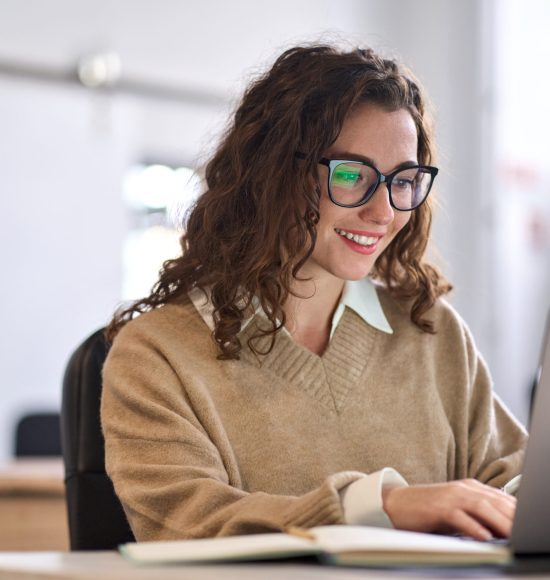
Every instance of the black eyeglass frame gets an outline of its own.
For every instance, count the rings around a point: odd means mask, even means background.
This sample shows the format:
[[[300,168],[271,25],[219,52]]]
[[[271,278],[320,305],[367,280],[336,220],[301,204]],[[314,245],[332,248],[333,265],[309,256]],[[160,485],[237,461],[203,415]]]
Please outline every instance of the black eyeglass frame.
[[[396,211],[413,211],[422,205],[427,199],[433,185],[435,178],[439,171],[437,167],[425,165],[413,165],[400,168],[386,175],[381,172],[373,165],[364,161],[335,159],[330,159],[322,157],[318,163],[328,167],[329,171],[327,183],[327,188],[330,200],[336,205],[347,208],[352,208],[359,207],[367,203],[374,195],[381,183],[386,183],[388,191],[390,204]],[[344,204],[334,199],[331,188],[331,181],[333,172],[336,167],[344,163],[352,163],[364,165],[374,170],[377,176],[377,181],[375,186],[370,193],[366,192],[364,197],[358,202],[354,204]],[[428,189],[422,201],[414,207],[406,209],[400,208],[395,205],[392,197],[391,186],[392,182],[396,175],[408,169],[421,169],[431,175],[431,181]]]

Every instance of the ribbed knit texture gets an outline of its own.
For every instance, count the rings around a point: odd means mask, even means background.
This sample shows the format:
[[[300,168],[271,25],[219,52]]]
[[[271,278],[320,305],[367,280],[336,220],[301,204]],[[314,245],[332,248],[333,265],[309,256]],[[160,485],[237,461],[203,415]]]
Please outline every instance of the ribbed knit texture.
[[[377,331],[373,327],[366,325],[362,319],[351,310],[347,310],[340,323],[327,349],[321,357],[305,348],[298,345],[286,334],[279,336],[270,355],[259,359],[248,349],[243,352],[242,358],[252,364],[256,363],[262,369],[275,373],[284,381],[299,390],[307,392],[324,406],[337,412],[341,411],[351,390],[355,387],[366,368],[372,349]],[[241,339],[244,345],[257,331],[258,325],[251,323],[242,334]],[[266,352],[271,342],[270,337],[263,337],[254,343],[259,352]]]
[[[379,289],[383,309],[394,331],[392,335],[376,330],[347,308],[325,353],[321,357],[296,344],[287,333],[280,333],[270,354],[255,356],[246,343],[266,320],[258,314],[239,336],[244,348],[239,361],[219,361],[209,328],[191,303],[172,304],[141,316],[126,325],[116,339],[105,364],[102,409],[107,468],[138,540],[168,539],[276,531],[291,525],[305,526],[344,523],[339,490],[355,480],[384,467],[393,467],[412,484],[472,477],[499,487],[520,471],[526,434],[492,392],[487,370],[464,323],[448,305],[439,301],[430,313],[438,334],[424,334],[410,322],[408,310]],[[254,343],[261,352],[268,348],[268,337]]]

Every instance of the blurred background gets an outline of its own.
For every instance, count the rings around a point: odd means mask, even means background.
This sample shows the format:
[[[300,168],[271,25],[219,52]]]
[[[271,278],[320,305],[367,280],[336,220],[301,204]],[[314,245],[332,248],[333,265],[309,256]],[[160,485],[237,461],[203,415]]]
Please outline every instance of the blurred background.
[[[543,0],[284,0],[269,3],[250,0],[184,2],[176,0],[0,0],[0,247],[3,272],[0,285],[1,322],[0,355],[0,461],[13,455],[15,426],[21,416],[30,412],[59,410],[62,376],[69,355],[88,334],[106,324],[118,303],[147,294],[162,261],[178,253],[175,219],[198,192],[193,172],[213,151],[220,131],[246,83],[288,46],[311,40],[340,41],[373,46],[406,62],[422,81],[432,99],[437,124],[440,207],[435,221],[434,256],[456,287],[449,298],[471,327],[478,345],[492,369],[496,390],[523,423],[527,421],[529,392],[534,377],[546,312],[550,304],[550,116],[548,112],[550,45],[550,2]]]

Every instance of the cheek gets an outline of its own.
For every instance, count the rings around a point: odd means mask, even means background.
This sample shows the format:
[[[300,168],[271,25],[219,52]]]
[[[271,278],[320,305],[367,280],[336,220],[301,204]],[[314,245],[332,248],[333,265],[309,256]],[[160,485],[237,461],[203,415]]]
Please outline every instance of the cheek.
[[[342,218],[342,208],[340,208],[331,202],[328,196],[325,192],[322,192],[319,204],[319,228],[323,228],[323,226],[332,229],[336,226],[338,221]]]
[[[394,236],[406,226],[409,221],[411,217],[411,212],[400,212],[396,210],[394,215],[393,228],[393,234]]]
[[[411,212],[401,212],[395,211],[394,218],[392,225],[391,232],[384,247],[388,247],[400,231],[407,225],[410,220],[411,216]]]

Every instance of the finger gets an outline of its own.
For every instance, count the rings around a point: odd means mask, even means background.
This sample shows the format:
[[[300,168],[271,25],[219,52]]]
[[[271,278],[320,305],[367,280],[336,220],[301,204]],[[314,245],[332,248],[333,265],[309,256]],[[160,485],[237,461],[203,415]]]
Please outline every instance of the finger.
[[[515,510],[510,508],[508,505],[501,502],[493,502],[484,500],[474,502],[468,507],[465,510],[471,517],[478,521],[486,528],[492,531],[496,536],[503,537],[509,537],[512,527]]]
[[[516,499],[501,491],[496,489],[490,489],[492,490],[484,495],[494,510],[496,510],[505,516],[511,521],[514,517],[517,503]]]
[[[464,512],[483,528],[500,537],[506,537],[510,536],[515,511],[516,499],[508,496],[498,489],[490,487],[474,480],[463,480],[458,482],[453,487],[454,492],[460,492],[455,496],[458,501],[455,505],[457,510]],[[485,536],[482,531],[474,531],[476,538]],[[455,512],[454,517],[459,517]]]
[[[515,511],[517,501],[515,497],[508,494],[499,490],[494,490],[497,492],[495,496],[497,498],[508,506]]]
[[[465,535],[481,541],[487,541],[493,538],[491,531],[476,519],[460,509],[456,509],[451,512],[448,517],[448,524],[458,532]]]
[[[516,498],[508,494],[497,488],[492,487],[472,479],[461,481],[469,490],[475,494],[470,497],[484,498],[493,503],[497,509],[512,517],[515,512],[515,508],[517,502]]]

